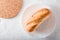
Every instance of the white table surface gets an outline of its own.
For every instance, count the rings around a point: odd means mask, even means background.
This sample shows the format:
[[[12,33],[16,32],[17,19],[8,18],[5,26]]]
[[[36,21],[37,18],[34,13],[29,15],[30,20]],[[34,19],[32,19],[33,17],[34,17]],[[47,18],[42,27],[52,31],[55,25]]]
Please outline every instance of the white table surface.
[[[20,12],[18,16],[14,18],[10,19],[0,19],[0,40],[60,40],[60,30],[59,32],[60,28],[60,4],[59,6],[60,1],[58,0],[47,0],[49,1],[43,0],[23,0],[23,6],[21,11],[24,10],[24,8],[28,6],[29,4],[43,1],[43,3],[45,3],[52,6],[55,10],[56,11],[57,21],[57,25],[55,30],[54,33],[53,33],[49,36],[46,38],[30,38],[25,35],[27,34],[24,34],[23,26],[22,28],[21,26],[21,21],[19,23],[19,20],[21,20],[21,16],[22,14],[21,13],[23,12]],[[20,18],[20,19],[19,19],[19,18]]]

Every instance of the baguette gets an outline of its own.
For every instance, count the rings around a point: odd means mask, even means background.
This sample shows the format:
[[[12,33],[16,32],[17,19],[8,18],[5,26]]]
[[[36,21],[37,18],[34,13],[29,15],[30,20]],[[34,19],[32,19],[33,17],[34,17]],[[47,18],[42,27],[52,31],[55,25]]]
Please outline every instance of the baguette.
[[[28,32],[32,32],[38,28],[38,24],[42,24],[48,17],[49,19],[50,13],[51,13],[49,9],[45,8],[43,8],[39,10],[32,15],[30,19],[27,20],[26,24],[26,28],[25,28]]]

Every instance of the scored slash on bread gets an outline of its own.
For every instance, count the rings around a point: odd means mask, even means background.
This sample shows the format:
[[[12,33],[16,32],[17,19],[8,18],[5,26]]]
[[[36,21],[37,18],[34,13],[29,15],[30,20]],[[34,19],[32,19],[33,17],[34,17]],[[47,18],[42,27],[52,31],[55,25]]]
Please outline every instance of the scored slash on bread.
[[[31,16],[31,17],[26,23],[26,28],[25,29],[29,32],[31,32],[37,29],[38,25],[39,24],[43,23],[48,17],[49,19],[50,14],[51,14],[50,10],[46,8],[43,8],[39,10]]]

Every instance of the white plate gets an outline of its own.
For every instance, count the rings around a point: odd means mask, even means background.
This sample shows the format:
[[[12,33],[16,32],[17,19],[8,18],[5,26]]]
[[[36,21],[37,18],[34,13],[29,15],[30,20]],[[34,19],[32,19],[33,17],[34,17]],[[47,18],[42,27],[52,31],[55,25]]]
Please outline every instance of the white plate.
[[[56,19],[55,15],[56,15],[52,7],[48,5],[40,3],[36,3],[34,4],[33,4],[27,7],[25,11],[22,16],[22,20],[24,28],[25,29],[26,25],[25,27],[25,22],[29,19],[32,14],[33,16],[33,12],[34,13],[40,9],[43,8],[47,8],[51,10],[52,12],[50,18],[46,20],[46,21],[42,23],[36,31],[36,32],[29,34],[31,33],[28,33],[30,37],[35,37],[36,38],[37,37],[42,38],[46,37],[51,34],[54,30],[56,25]],[[25,30],[25,31],[26,31],[27,30]]]

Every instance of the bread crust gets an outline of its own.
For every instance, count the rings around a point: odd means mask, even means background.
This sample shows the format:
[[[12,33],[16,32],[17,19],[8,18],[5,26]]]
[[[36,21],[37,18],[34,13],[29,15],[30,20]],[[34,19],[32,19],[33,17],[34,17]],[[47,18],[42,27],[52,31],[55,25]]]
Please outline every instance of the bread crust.
[[[16,16],[21,9],[22,7],[22,0],[0,0],[0,18],[11,18]]]
[[[50,14],[51,13],[49,9],[45,8],[43,8],[34,13],[30,19],[28,19],[28,21],[26,23],[26,30],[29,32],[31,32],[37,29],[38,25],[39,24],[40,24],[48,18],[49,18]]]

